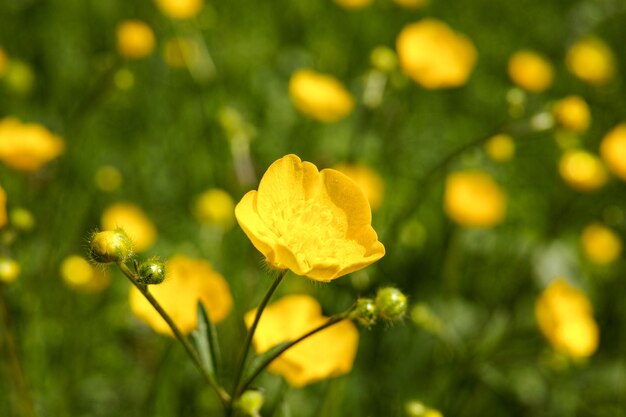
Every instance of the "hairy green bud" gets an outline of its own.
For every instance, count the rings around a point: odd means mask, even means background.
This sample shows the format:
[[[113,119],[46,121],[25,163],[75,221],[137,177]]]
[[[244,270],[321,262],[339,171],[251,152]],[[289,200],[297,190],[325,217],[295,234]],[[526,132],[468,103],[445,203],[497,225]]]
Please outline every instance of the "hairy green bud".
[[[376,305],[373,299],[365,298],[361,298],[357,300],[356,305],[354,309],[351,314],[351,318],[357,320],[361,324],[366,327],[370,327],[376,323],[378,317],[378,313]]]
[[[407,297],[399,290],[392,287],[386,287],[378,290],[375,301],[379,316],[387,320],[393,321],[402,319],[406,312],[407,308]]]
[[[165,278],[165,267],[164,263],[155,258],[151,258],[143,262],[139,265],[138,270],[139,277],[138,282],[144,284],[151,285],[155,284],[159,284],[163,282]]]
[[[99,263],[112,263],[125,262],[133,256],[133,245],[131,240],[121,228],[110,231],[95,232],[90,239],[90,256],[93,261]]]

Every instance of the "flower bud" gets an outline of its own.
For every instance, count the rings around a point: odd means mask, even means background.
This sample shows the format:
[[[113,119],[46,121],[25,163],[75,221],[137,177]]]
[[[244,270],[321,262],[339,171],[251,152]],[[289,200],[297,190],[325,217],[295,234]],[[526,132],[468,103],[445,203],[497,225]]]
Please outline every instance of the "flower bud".
[[[94,233],[90,240],[90,255],[92,260],[98,263],[124,262],[133,256],[133,246],[131,241],[122,228],[113,230]]]
[[[28,231],[32,230],[35,224],[34,218],[31,212],[26,209],[22,208],[15,208],[9,213],[10,222],[15,229],[23,231]]]
[[[164,263],[155,258],[152,258],[148,260],[141,263],[138,268],[139,277],[138,282],[144,284],[152,285],[153,284],[159,284],[163,282],[165,278],[165,267]]]
[[[258,390],[246,390],[241,396],[238,401],[238,405],[241,410],[247,415],[253,417],[260,416],[259,413],[263,405],[264,401],[264,396],[262,391]]]
[[[355,308],[351,314],[350,317],[357,320],[361,324],[367,327],[369,327],[375,324],[378,317],[378,313],[376,305],[373,299],[366,298],[361,298],[357,300]]]
[[[0,282],[8,283],[12,283],[16,280],[20,273],[20,266],[15,260],[8,258],[0,257]]]
[[[378,315],[384,319],[392,321],[398,320],[402,318],[406,312],[407,308],[407,298],[400,290],[390,287],[378,289],[376,297],[375,304],[378,311]]]

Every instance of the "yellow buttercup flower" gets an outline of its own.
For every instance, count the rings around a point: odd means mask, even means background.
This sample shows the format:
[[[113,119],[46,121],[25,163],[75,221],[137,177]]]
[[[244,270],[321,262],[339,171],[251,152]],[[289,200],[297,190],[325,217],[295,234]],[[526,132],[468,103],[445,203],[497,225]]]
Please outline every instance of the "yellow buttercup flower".
[[[603,265],[608,264],[616,260],[621,255],[622,249],[622,240],[614,231],[598,223],[594,223],[586,226],[581,235],[581,244],[586,257],[594,263]]]
[[[350,178],[361,188],[369,202],[372,211],[377,210],[382,204],[384,193],[384,183],[379,174],[367,166],[362,164],[340,164],[333,167],[333,169],[337,170],[348,176]]]
[[[531,92],[540,92],[546,90],[552,83],[554,75],[554,71],[552,66],[548,60],[543,56],[531,50],[522,50],[517,52],[509,59],[508,66],[508,73],[513,82],[520,87]]]
[[[118,51],[124,58],[137,59],[143,58],[151,54],[155,45],[155,37],[151,28],[144,22],[137,20],[127,20],[118,25],[117,30],[117,45]]]
[[[231,196],[224,190],[214,188],[208,190],[200,195],[197,199],[194,205],[193,210],[194,215],[200,223],[216,225],[224,229],[230,229],[234,223],[234,213],[235,205]]]
[[[577,133],[583,133],[588,129],[591,117],[589,107],[585,101],[579,96],[572,95],[564,98],[556,102],[553,107],[553,114],[558,124],[565,129]]]
[[[322,122],[330,123],[338,121],[346,117],[353,109],[355,104],[352,96],[342,84],[339,80],[329,75],[321,74],[308,69],[301,69],[292,74],[289,84],[289,94],[293,104],[298,110],[307,116]]]
[[[64,259],[60,267],[60,274],[64,282],[70,287],[80,292],[91,293],[96,293],[106,288],[110,283],[110,277],[107,270],[103,268],[97,268],[93,266],[85,259],[80,256],[73,255]]]
[[[573,287],[561,277],[552,281],[548,287],[544,290],[535,303],[535,316],[542,333],[555,348],[574,358],[588,357],[597,350],[599,335],[599,329],[593,317],[591,304],[583,292]]]
[[[455,32],[443,22],[433,19],[425,19],[406,26],[397,37],[396,46],[401,66],[406,73],[415,81],[424,87],[430,89],[450,88],[465,85],[475,65],[477,53],[472,41],[464,35]]]
[[[314,335],[286,351],[269,365],[268,371],[279,374],[285,378],[291,386],[300,387],[320,380],[345,374],[351,371],[358,345],[359,333],[352,321],[342,321]],[[315,299],[307,295],[289,295],[270,305],[264,310],[255,333],[253,341],[256,351],[262,353],[282,342],[293,340],[324,323],[328,319],[322,315],[320,304]],[[256,309],[247,313],[244,319],[249,328],[254,320]]]
[[[600,146],[600,153],[602,158],[605,162],[609,170],[622,180],[626,181],[626,123],[621,123],[605,135]]]
[[[7,201],[6,193],[2,187],[0,185],[0,229],[4,227],[7,223],[7,222],[6,199]]]
[[[28,123],[22,123],[16,119],[11,117],[0,120],[0,160],[8,166],[16,170],[32,172],[37,171],[44,165],[64,152],[64,141],[59,137],[51,133],[44,127],[38,124]]]
[[[430,3],[430,0],[393,0],[394,3],[399,6],[402,7],[409,9],[418,9],[424,7]]]
[[[319,172],[315,165],[301,161],[296,155],[287,155],[272,164],[262,178],[258,190],[248,192],[234,209],[238,223],[257,249],[264,254],[269,264],[280,269],[289,269],[299,275],[303,275],[317,281],[327,282],[367,266],[384,256],[385,250],[371,224],[371,211],[366,197],[355,182],[336,170],[326,169]]]
[[[104,211],[101,218],[101,226],[103,230],[114,230],[121,227],[133,243],[136,251],[140,252],[145,250],[152,246],[155,241],[157,236],[157,232],[155,227],[145,214],[141,208],[131,203],[122,202],[113,204],[107,207]]]
[[[605,185],[608,180],[608,176],[605,168],[600,159],[591,153],[580,149],[573,149],[564,153],[559,162],[559,173],[568,185],[579,191],[593,191],[600,188]]]
[[[204,0],[154,0],[163,14],[173,19],[190,19],[198,15],[202,9],[204,4]]]
[[[166,278],[163,283],[149,286],[149,290],[156,299],[184,334],[188,334],[197,327],[197,301],[202,301],[206,308],[210,318],[213,322],[218,323],[227,317],[232,308],[233,301],[229,287],[223,276],[214,270],[208,261],[200,259],[193,259],[183,256],[175,256],[168,261],[165,266]],[[172,335],[171,330],[167,324],[134,285],[129,294],[131,308],[134,314],[148,324],[156,331],[163,334]]]
[[[582,80],[593,85],[604,85],[613,79],[615,75],[615,59],[613,53],[606,43],[599,38],[591,36],[580,40],[571,46],[566,55],[566,64],[571,73]]]
[[[17,280],[21,271],[21,268],[18,262],[10,258],[0,257],[0,283],[4,283],[9,284]]]
[[[488,139],[484,146],[485,150],[491,159],[498,162],[505,162],[510,160],[514,156],[515,150],[515,143],[512,137],[507,134],[498,134]]]
[[[373,0],[334,0],[335,3],[344,8],[347,9],[355,10],[364,8],[372,4]]]
[[[497,183],[486,172],[475,170],[451,173],[446,180],[444,199],[444,208],[448,216],[459,225],[467,227],[492,227],[502,222],[506,214],[506,196]]]

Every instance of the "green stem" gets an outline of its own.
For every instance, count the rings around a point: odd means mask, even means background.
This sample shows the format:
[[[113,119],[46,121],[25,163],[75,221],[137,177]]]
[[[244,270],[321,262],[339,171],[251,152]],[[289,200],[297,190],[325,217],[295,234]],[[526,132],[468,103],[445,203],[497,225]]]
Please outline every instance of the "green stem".
[[[348,311],[331,317],[323,324],[315,328],[296,339],[287,344],[273,355],[265,360],[254,373],[245,380],[234,393],[239,394],[245,390],[264,369],[268,366],[278,357],[286,351],[306,339],[323,330],[349,318],[352,309]]]
[[[233,394],[232,401],[236,400],[240,393],[243,392],[238,389],[243,372],[244,367],[246,362],[254,335],[262,314],[269,301],[286,274],[288,270],[280,270],[264,297],[256,311],[254,320],[247,333],[242,352],[240,357],[235,375],[233,387]]]
[[[206,380],[216,393],[225,407],[230,403],[231,399],[229,395],[223,388],[219,386],[208,371],[203,365],[197,353],[188,340],[182,333],[175,323],[149,291],[146,285],[143,285],[137,282],[137,276],[123,263],[117,263],[120,269],[144,296],[157,311],[160,315],[167,323],[176,337],[183,346],[187,353]]]

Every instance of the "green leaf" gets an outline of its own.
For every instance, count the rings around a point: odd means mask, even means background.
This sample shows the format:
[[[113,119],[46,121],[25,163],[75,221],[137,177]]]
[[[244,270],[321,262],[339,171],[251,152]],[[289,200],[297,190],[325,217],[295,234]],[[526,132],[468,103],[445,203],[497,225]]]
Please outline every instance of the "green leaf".
[[[197,349],[198,354],[201,362],[208,372],[211,377],[215,380],[217,371],[220,367],[221,359],[221,355],[217,338],[217,332],[214,324],[211,320],[203,304],[199,300],[197,308],[198,322],[196,330],[192,333],[192,337]]]

